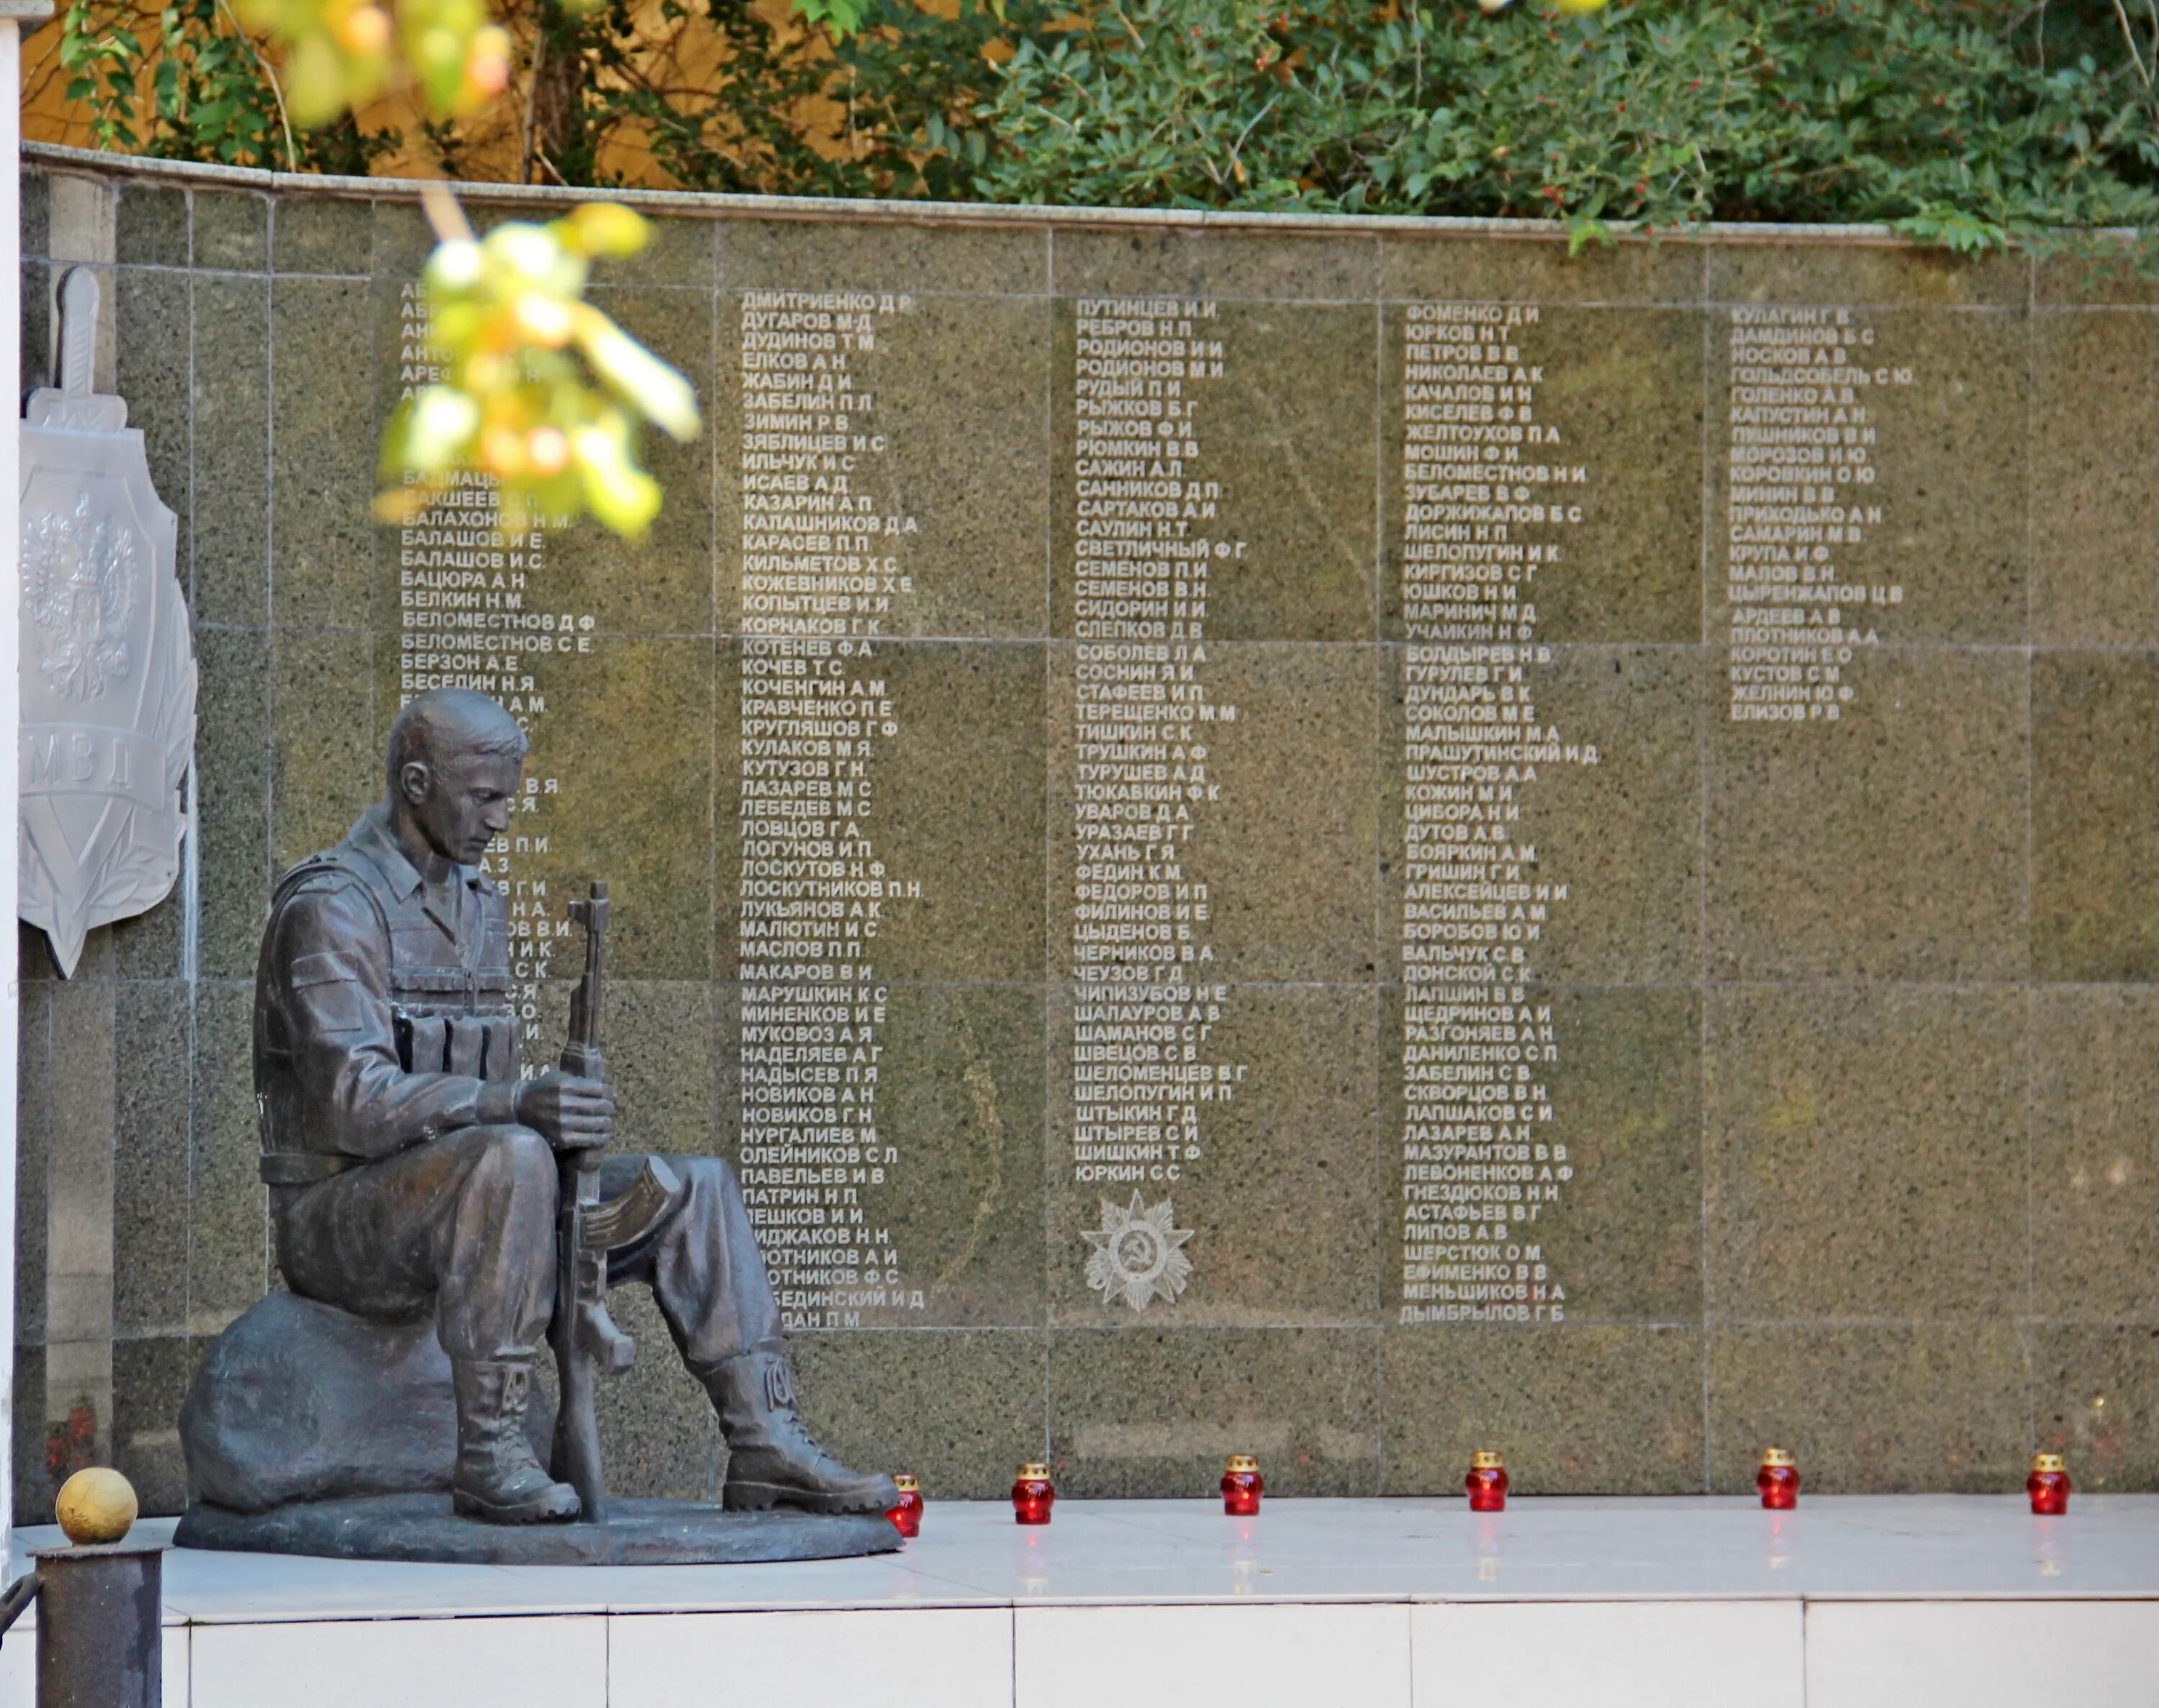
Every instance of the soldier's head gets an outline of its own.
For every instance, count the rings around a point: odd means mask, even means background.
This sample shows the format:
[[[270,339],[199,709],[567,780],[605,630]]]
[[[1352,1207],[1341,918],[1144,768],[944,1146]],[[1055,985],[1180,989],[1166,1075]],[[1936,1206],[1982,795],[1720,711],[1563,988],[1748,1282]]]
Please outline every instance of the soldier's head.
[[[509,712],[484,694],[464,689],[439,689],[422,694],[406,704],[392,723],[388,743],[387,777],[389,805],[400,827],[416,833],[442,858],[467,864],[478,863],[489,842],[506,830],[520,784],[528,738]]]

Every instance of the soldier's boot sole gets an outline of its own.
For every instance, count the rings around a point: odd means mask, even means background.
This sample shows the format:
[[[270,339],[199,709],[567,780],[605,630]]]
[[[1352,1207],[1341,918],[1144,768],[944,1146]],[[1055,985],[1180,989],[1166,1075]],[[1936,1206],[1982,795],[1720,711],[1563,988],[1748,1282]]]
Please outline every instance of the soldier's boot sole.
[[[781,1506],[819,1515],[838,1515],[883,1513],[891,1504],[875,1486],[848,1491],[821,1492],[804,1489],[796,1485],[749,1481],[728,1481],[722,1488],[722,1509],[730,1511],[767,1511]]]
[[[581,1504],[575,1490],[557,1484],[536,1497],[518,1502],[494,1502],[465,1489],[453,1490],[453,1511],[459,1515],[498,1524],[517,1524],[572,1522],[579,1516]]]

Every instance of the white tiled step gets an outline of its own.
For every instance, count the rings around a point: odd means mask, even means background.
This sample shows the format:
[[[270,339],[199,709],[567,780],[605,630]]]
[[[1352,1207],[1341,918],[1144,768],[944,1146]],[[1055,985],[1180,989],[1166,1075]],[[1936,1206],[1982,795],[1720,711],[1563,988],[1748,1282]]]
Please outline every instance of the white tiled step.
[[[168,1627],[163,1640],[168,1708],[764,1708],[768,1705],[870,1705],[881,1708],[1096,1708],[1111,1700],[1266,1708],[2151,1708],[2159,1703],[2159,1602],[1824,1602],[1788,1601],[1118,1606],[313,1620]],[[33,1708],[35,1642],[26,1628],[0,1646],[0,1708]]]

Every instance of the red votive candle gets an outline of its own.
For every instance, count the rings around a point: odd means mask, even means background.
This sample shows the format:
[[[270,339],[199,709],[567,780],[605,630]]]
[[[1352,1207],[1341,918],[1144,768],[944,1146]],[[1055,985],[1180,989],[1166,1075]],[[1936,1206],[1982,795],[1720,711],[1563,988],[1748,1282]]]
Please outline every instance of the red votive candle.
[[[902,1537],[912,1539],[919,1535],[924,1508],[918,1477],[909,1473],[895,1473],[893,1480],[900,1494],[898,1503],[885,1514]]]
[[[1773,1446],[1764,1451],[1755,1481],[1763,1508],[1773,1510],[1790,1510],[1797,1506],[1801,1481],[1792,1452]]]
[[[1024,1525],[1041,1525],[1049,1524],[1055,1496],[1048,1464],[1032,1461],[1020,1467],[1012,1489],[1012,1498],[1017,1523]]]
[[[1509,1485],[1502,1453],[1494,1451],[1477,1451],[1473,1455],[1471,1467],[1463,1481],[1472,1512],[1498,1512],[1504,1509]]]
[[[1264,1488],[1256,1457],[1237,1453],[1228,1457],[1219,1485],[1226,1515],[1250,1517],[1258,1514]]]
[[[2066,1514],[2072,1488],[2064,1457],[2059,1453],[2041,1452],[2034,1454],[2026,1486],[2033,1514],[2055,1516]]]

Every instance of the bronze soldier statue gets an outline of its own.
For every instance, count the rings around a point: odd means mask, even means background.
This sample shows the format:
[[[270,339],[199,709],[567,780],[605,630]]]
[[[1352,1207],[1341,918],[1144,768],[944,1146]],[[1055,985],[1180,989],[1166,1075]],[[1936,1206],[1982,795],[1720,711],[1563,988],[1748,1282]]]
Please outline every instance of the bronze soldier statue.
[[[542,1468],[524,1428],[531,1365],[556,1305],[558,1156],[608,1144],[616,1109],[606,1084],[556,1069],[522,1079],[504,897],[476,866],[510,821],[528,741],[508,712],[477,691],[441,689],[404,706],[389,732],[386,798],[365,813],[337,846],[301,862],[277,885],[259,964],[254,1027],[255,1076],[279,1268],[293,1293],[382,1322],[432,1321],[453,1373],[458,1440],[453,1493],[457,1511],[498,1524],[569,1520],[579,1513],[577,1493]],[[607,1258],[608,1280],[648,1285],[686,1366],[709,1391],[729,1448],[722,1504],[737,1511],[787,1506],[817,1513],[881,1512],[898,1498],[890,1478],[844,1467],[813,1439],[798,1414],[777,1306],[733,1171],[717,1158],[667,1157],[681,1188],[648,1233]],[[609,1156],[600,1170],[602,1201],[629,1188],[648,1159]]]

